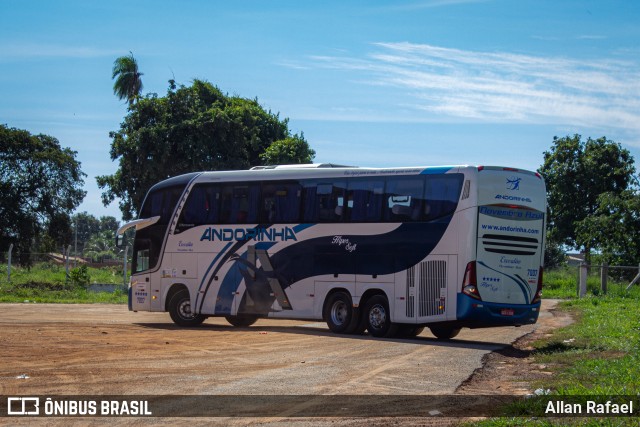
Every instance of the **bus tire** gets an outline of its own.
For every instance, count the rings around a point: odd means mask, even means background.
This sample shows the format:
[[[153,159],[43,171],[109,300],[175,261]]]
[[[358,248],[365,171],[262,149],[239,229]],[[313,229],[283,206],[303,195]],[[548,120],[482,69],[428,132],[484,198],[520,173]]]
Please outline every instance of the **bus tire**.
[[[340,291],[332,294],[328,297],[324,307],[324,311],[323,316],[330,330],[335,333],[346,334],[350,334],[356,331],[359,321],[358,310],[353,307],[352,299],[348,293]]]
[[[415,337],[424,331],[424,326],[402,325],[400,325],[397,332],[396,336],[400,338],[413,338]]]
[[[183,289],[174,294],[169,301],[169,311],[171,318],[177,325],[185,327],[196,326],[200,325],[206,318],[206,316],[199,314],[194,314],[191,310],[191,303],[189,293],[186,289]]]
[[[438,339],[443,340],[447,340],[456,337],[461,330],[461,328],[448,327],[436,326],[429,326],[430,329],[433,335],[435,335]]]
[[[391,322],[390,317],[389,305],[386,296],[378,294],[373,296],[367,300],[363,314],[365,318],[367,329],[372,336],[377,337],[393,337],[396,333],[398,329],[398,325]]]
[[[236,327],[248,327],[254,324],[258,320],[258,316],[245,315],[240,316],[226,316],[225,318],[227,322]]]

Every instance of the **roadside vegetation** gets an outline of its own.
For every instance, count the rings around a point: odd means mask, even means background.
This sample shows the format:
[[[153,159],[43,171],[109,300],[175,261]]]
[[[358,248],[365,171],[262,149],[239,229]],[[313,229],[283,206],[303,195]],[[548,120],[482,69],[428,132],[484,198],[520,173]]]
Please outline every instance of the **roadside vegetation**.
[[[491,419],[473,424],[484,426],[548,426],[585,425],[638,426],[637,413],[638,409],[634,407],[635,417],[588,418],[580,417],[549,418],[543,416],[546,402],[550,399],[586,403],[586,396],[606,396],[612,398],[626,396],[640,395],[640,301],[640,286],[636,285],[626,292],[629,280],[610,281],[607,295],[602,295],[598,276],[590,276],[588,282],[588,295],[584,298],[576,299],[577,276],[576,268],[565,268],[550,272],[545,277],[544,298],[572,298],[560,303],[559,309],[571,312],[576,322],[570,326],[554,331],[551,337],[536,342],[531,355],[534,359],[534,363],[547,366],[544,370],[554,372],[543,381],[535,382],[530,387],[542,395],[540,399],[532,398],[504,408],[505,417]]]
[[[68,278],[64,266],[53,263],[38,263],[29,268],[13,266],[11,270],[11,281],[7,281],[7,264],[2,265],[2,276],[0,280],[0,302],[27,303],[126,303],[127,295],[123,285],[122,269],[117,267],[95,268],[83,266],[71,269]],[[119,285],[114,292],[97,292],[87,289],[94,283]]]

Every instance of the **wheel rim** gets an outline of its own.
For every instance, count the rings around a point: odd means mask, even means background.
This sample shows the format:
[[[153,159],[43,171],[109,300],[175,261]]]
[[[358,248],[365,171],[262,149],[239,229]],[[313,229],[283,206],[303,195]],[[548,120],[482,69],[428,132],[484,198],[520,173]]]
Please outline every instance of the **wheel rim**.
[[[369,314],[369,325],[375,329],[382,329],[386,322],[386,311],[384,307],[380,304],[376,304],[370,309]]]
[[[181,301],[178,307],[178,312],[181,318],[189,320],[194,318],[194,315],[191,310],[190,305],[190,300],[186,299],[182,301]]]
[[[342,301],[336,301],[331,308],[330,314],[332,323],[336,325],[340,326],[344,324],[348,316],[348,309],[346,304]]]

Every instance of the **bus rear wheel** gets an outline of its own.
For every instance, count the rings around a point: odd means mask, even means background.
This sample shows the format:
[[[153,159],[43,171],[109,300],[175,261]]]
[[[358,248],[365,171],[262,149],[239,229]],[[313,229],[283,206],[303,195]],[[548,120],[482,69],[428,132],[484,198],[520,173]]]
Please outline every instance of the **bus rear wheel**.
[[[330,330],[335,333],[350,334],[356,332],[359,322],[359,312],[353,305],[350,295],[345,292],[340,291],[332,294],[328,297],[324,307],[324,311],[323,316]]]
[[[242,316],[226,316],[225,318],[227,322],[236,327],[248,327],[254,324],[258,320],[257,316],[244,315]]]
[[[396,333],[398,329],[398,325],[391,322],[388,300],[384,295],[375,295],[368,299],[365,305],[364,315],[367,329],[372,336],[379,337],[393,337]]]
[[[169,302],[169,312],[172,319],[177,325],[185,327],[200,325],[206,318],[206,316],[193,313],[191,309],[191,303],[189,294],[187,290],[185,289],[179,291],[172,296]]]
[[[447,327],[431,326],[430,329],[433,335],[435,335],[438,339],[443,340],[447,340],[453,338],[457,336],[461,329],[462,328]]]
[[[422,326],[405,325],[401,325],[398,329],[396,336],[399,338],[413,338],[420,334],[424,329],[424,327]]]

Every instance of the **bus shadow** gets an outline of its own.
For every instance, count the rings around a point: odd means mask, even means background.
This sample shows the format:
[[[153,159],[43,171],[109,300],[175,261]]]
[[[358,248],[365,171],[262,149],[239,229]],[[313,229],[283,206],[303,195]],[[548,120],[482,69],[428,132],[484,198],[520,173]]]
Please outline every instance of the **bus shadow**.
[[[312,336],[325,336],[339,339],[384,342],[424,345],[443,347],[495,351],[512,346],[508,343],[462,339],[441,340],[433,337],[421,335],[411,338],[376,338],[366,333],[362,335],[343,335],[334,333],[325,328],[303,325],[281,326],[271,326],[265,325],[245,327],[237,327],[230,325],[209,324],[205,323],[199,326],[193,327],[181,327],[171,323],[134,323],[138,326],[145,328],[172,331],[182,331],[186,333],[200,331],[249,332],[253,332],[261,334],[278,333],[292,334]],[[428,334],[428,332],[423,332],[423,334]]]

